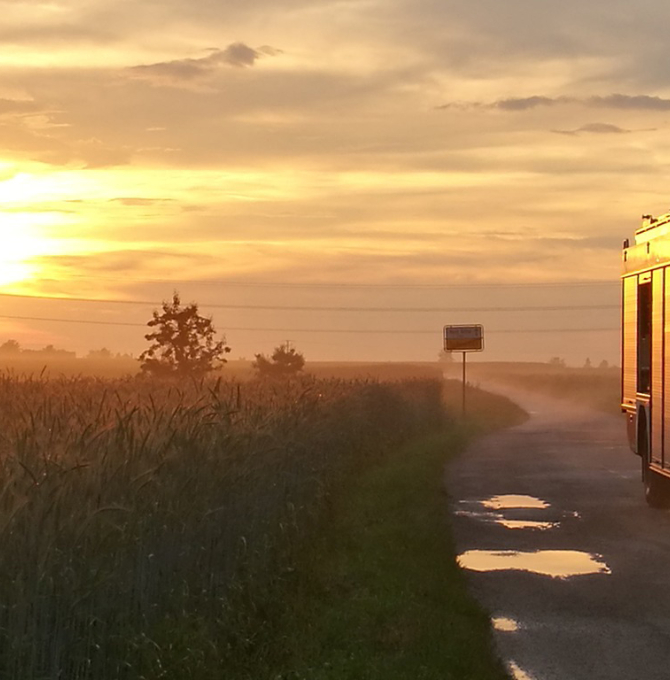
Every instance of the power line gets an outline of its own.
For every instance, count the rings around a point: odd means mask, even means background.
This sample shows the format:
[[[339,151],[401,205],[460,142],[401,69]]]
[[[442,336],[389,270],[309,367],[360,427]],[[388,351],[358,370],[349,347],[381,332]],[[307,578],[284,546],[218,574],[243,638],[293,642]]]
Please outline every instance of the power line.
[[[402,329],[398,330],[386,329],[371,330],[359,329],[320,329],[298,328],[238,328],[227,328],[226,331],[273,332],[308,333],[351,334],[386,334],[441,335],[441,328],[426,330],[412,330]],[[618,327],[604,327],[600,328],[576,328],[554,329],[500,329],[486,330],[485,335],[496,334],[571,333],[596,332],[606,332],[621,331]]]
[[[418,330],[396,329],[331,329],[315,328],[227,327],[226,332],[278,332],[301,333],[352,334],[385,334],[440,335],[442,331],[440,327]],[[147,324],[80,319],[70,319],[47,317],[39,317],[16,315],[0,315],[2,319],[48,322],[98,325],[147,328]],[[619,327],[603,327],[601,328],[524,329],[497,329],[487,330],[486,334],[560,333],[607,332],[619,331]]]
[[[188,284],[196,283],[203,286],[222,286],[272,288],[284,288],[363,289],[367,288],[376,289],[433,289],[437,290],[450,289],[479,288],[536,288],[567,287],[597,287],[601,286],[620,287],[620,281],[616,279],[600,280],[554,281],[530,282],[461,282],[439,283],[368,283],[339,281],[331,283],[325,282],[256,281],[226,280],[210,280],[196,281],[185,281],[181,283]],[[157,284],[165,284],[165,280],[136,279],[124,277],[124,284],[129,282],[148,285]],[[118,279],[109,277],[96,277],[96,281],[112,281],[118,284]]]
[[[492,313],[499,312],[543,312],[566,311],[603,310],[620,310],[620,304],[532,306],[524,307],[519,306],[499,307],[384,307],[372,306],[368,307],[358,306],[328,306],[296,305],[265,305],[243,304],[203,305],[220,309],[275,311],[343,312],[390,312],[397,313],[480,312]]]
[[[243,310],[282,311],[340,312],[394,312],[408,313],[463,312],[484,312],[488,313],[503,312],[543,312],[593,310],[620,310],[620,304],[586,305],[566,305],[521,307],[517,306],[503,307],[384,307],[341,306],[279,305],[227,304],[218,304],[216,305],[205,305],[213,308]]]
[[[620,304],[580,305],[528,306],[490,307],[414,307],[340,306],[298,305],[233,304],[213,303],[199,305],[206,308],[238,310],[283,311],[338,312],[371,312],[375,313],[384,312],[418,313],[453,312],[484,312],[488,313],[503,312],[543,312],[566,311],[601,310],[620,310]],[[7,297],[25,299],[36,299],[44,301],[61,301],[108,304],[145,305],[155,305],[155,302],[140,300],[101,299],[78,297],[53,297],[0,293],[0,297]]]
[[[597,332],[615,332],[619,333],[622,330],[618,327],[603,327],[599,328],[573,328],[551,329],[512,329],[490,330],[485,332],[488,334],[508,334],[539,333],[554,333],[558,334],[563,333],[574,333]]]
[[[53,296],[33,295],[13,293],[0,293],[0,297],[31,300],[63,302],[74,302],[93,303],[110,304],[133,305],[140,305],[159,306],[156,301],[101,298],[73,297]]]
[[[147,328],[146,324],[127,322],[117,322],[96,320],[84,319],[71,319],[48,317],[41,317],[17,315],[0,315],[0,318],[7,319],[46,322],[71,323],[78,324],[100,325],[111,326],[119,326],[138,327]]]
[[[283,288],[362,289],[422,289],[435,290],[477,288],[520,288],[587,287],[613,286],[620,288],[620,280],[569,281],[529,282],[486,282],[430,284],[394,283],[363,283],[341,282],[328,283],[322,282],[308,283],[273,281],[212,281],[198,282],[199,284],[238,287]],[[153,283],[162,283],[160,280]]]

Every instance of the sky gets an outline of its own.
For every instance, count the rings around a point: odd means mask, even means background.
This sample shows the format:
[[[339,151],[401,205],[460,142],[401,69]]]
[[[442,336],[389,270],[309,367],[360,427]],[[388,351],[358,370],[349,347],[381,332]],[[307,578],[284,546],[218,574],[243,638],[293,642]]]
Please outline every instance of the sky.
[[[667,182],[670,163],[670,67],[665,47],[670,5],[660,0],[572,0],[319,0],[226,0],[0,0],[0,228],[5,238],[0,254],[0,338],[14,338],[30,349],[52,344],[85,353],[92,348],[139,354],[146,346],[143,327],[154,309],[177,289],[185,302],[196,301],[232,346],[232,357],[251,357],[289,339],[310,360],[434,360],[440,351],[444,324],[483,323],[487,347],[480,359],[546,361],[557,355],[574,364],[618,360],[620,243],[637,229],[642,213],[662,214],[670,210]]]

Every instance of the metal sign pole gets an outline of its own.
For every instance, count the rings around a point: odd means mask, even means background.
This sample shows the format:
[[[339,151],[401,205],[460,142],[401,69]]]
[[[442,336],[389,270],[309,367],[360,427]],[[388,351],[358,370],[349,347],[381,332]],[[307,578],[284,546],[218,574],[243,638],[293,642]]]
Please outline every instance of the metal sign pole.
[[[462,369],[462,416],[465,417],[466,411],[466,352],[463,352]]]
[[[471,351],[482,351],[484,347],[483,327],[479,324],[474,325],[444,325],[443,332],[444,350],[447,352],[455,352],[460,351],[463,353],[462,365],[462,417],[465,418],[466,412],[466,354]]]

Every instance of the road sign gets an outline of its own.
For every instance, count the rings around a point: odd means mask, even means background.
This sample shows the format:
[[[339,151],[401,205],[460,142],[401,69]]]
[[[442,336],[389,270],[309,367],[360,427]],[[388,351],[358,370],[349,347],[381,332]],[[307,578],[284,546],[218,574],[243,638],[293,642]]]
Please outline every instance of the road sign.
[[[447,351],[468,352],[473,351],[482,351],[484,347],[483,334],[483,326],[479,325],[448,325],[444,327],[444,349]]]

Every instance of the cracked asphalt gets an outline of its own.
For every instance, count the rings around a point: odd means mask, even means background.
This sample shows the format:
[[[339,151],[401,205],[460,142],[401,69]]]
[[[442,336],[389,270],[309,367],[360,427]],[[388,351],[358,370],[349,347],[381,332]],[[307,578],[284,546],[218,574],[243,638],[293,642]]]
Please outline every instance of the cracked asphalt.
[[[524,425],[497,433],[480,441],[447,467],[446,478],[456,544],[468,576],[472,592],[491,615],[497,628],[494,633],[498,650],[514,678],[521,680],[670,680],[670,511],[651,510],[644,501],[638,458],[627,448],[624,418],[593,412],[585,407],[505,388],[484,387],[510,396],[531,414]]]

